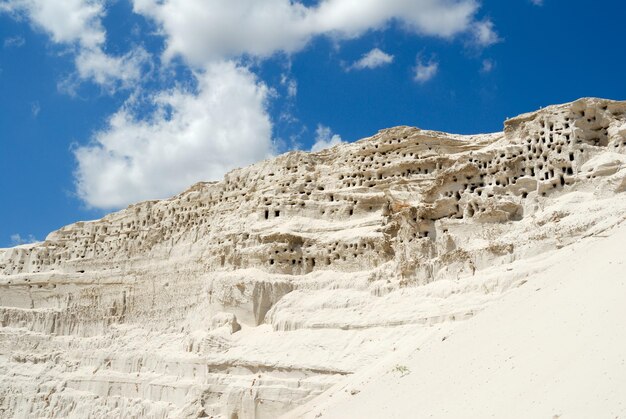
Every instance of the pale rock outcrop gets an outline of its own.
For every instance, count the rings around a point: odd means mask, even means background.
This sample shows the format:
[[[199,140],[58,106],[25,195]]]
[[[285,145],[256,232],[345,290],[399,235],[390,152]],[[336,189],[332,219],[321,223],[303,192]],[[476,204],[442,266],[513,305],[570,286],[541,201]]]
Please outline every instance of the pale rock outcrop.
[[[570,104],[554,106],[506,120],[503,133],[466,136],[402,127],[384,130],[372,137],[316,153],[293,152],[227,174],[222,182],[199,183],[172,199],[139,203],[98,220],[72,224],[50,234],[44,242],[0,250],[0,417],[185,417],[274,418],[314,398],[349,375],[400,347],[404,338],[428,337],[473,316],[507,292],[521,285],[532,272],[489,275],[487,269],[557,249],[617,224],[626,218],[626,102],[583,98]]]

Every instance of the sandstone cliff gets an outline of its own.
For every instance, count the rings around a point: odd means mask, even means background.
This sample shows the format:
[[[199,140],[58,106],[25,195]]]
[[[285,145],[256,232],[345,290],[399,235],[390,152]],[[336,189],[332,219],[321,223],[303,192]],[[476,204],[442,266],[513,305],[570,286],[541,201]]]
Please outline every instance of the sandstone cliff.
[[[0,250],[0,417],[186,417],[273,418],[311,400],[355,372],[399,348],[406,337],[427,339],[473,316],[527,281],[532,271],[513,270],[495,275],[493,269],[567,246],[626,220],[626,126],[626,103],[590,98],[507,119],[503,133],[467,136],[402,127],[384,130],[369,138],[316,153],[293,152],[229,173],[221,182],[199,183],[172,199],[139,203],[98,220],[72,224],[50,234],[44,242]]]

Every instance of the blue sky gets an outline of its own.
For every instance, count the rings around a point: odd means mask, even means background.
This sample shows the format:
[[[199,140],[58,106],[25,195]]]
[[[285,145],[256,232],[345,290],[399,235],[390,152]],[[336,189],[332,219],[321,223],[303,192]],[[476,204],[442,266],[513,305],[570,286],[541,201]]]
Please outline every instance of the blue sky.
[[[197,181],[219,179],[224,172],[292,149],[315,150],[343,141],[355,141],[390,126],[407,125],[459,133],[499,132],[504,118],[588,95],[626,100],[626,43],[623,28],[626,5],[616,0],[594,4],[584,1],[533,0],[334,0],[293,2],[283,0],[0,0],[0,221],[0,248],[46,237],[47,233],[71,222],[94,218],[138,200],[169,197]]]

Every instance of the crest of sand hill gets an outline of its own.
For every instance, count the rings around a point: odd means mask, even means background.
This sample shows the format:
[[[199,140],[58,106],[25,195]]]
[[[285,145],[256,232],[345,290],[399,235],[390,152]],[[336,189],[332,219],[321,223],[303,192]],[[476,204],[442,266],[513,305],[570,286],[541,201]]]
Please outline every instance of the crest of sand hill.
[[[172,199],[139,203],[95,221],[74,223],[50,234],[43,242],[0,250],[0,417],[181,417],[274,418],[308,402],[401,347],[408,340],[427,341],[455,328],[510,292],[517,292],[536,272],[537,263],[519,266],[614,227],[626,218],[626,103],[600,99],[582,99],[508,119],[502,133],[466,136],[402,127],[383,130],[374,136],[317,153],[293,152],[228,173],[221,182],[199,183]]]

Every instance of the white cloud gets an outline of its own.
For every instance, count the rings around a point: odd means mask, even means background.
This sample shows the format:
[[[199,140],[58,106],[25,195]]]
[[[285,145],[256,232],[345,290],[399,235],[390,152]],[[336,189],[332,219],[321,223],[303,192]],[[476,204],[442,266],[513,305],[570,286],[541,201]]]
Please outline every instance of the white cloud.
[[[375,48],[370,51],[362,56],[362,58],[355,62],[350,68],[355,69],[372,69],[383,66],[389,64],[393,62],[394,56],[386,53],[378,48]]]
[[[200,66],[213,59],[222,57],[246,55],[266,57],[278,52],[294,53],[304,48],[312,37],[323,35],[339,40],[356,38],[368,31],[384,29],[391,21],[397,21],[408,31],[423,35],[447,38],[463,33],[470,33],[477,42],[483,43],[492,37],[486,33],[493,30],[493,25],[474,20],[479,6],[476,0],[351,0],[322,0],[316,5],[307,7],[301,3],[288,0],[133,0],[135,11],[153,19],[160,27],[166,37],[167,45],[164,55],[165,60],[181,55],[188,63]]]
[[[481,72],[484,73],[488,73],[492,71],[495,66],[495,64],[493,60],[489,59],[485,59],[482,61]]]
[[[141,48],[136,48],[124,55],[117,57],[109,56],[99,49],[81,51],[76,58],[76,66],[80,79],[89,79],[102,86],[110,90],[114,90],[118,87],[125,88],[131,87],[134,83],[142,77],[142,68],[149,60],[149,54]]]
[[[196,74],[198,84],[196,92],[179,87],[150,97],[149,104],[156,109],[148,118],[139,119],[132,110],[133,102],[112,116],[106,129],[94,135],[92,144],[75,149],[75,154],[78,164],[76,179],[78,196],[90,206],[101,208],[117,208],[142,199],[162,198],[180,192],[199,180],[217,180],[228,170],[254,162],[272,155],[271,131],[272,126],[266,110],[268,90],[253,74],[231,62],[222,61],[208,66],[206,71]]]
[[[282,74],[281,76],[281,80],[280,82],[282,86],[286,88],[287,96],[290,98],[294,98],[297,94],[298,85],[296,80],[292,78],[291,78],[286,74]]]
[[[334,146],[339,144],[344,143],[339,135],[333,134],[330,128],[319,123],[316,130],[316,137],[315,142],[311,148],[311,152],[318,152],[325,149],[330,148]]]
[[[55,43],[63,43],[67,44],[78,43],[87,48],[96,48],[105,41],[105,32],[101,25],[101,19],[104,15],[103,1],[75,0],[5,0],[0,5],[0,11],[8,12],[21,17],[27,17],[34,26],[47,33]]]
[[[17,233],[10,235],[10,238],[12,246],[16,246],[20,245],[34,243],[39,241],[31,234],[29,234],[24,237]]]
[[[543,0],[530,0],[534,5],[538,6],[542,6],[543,4]]]
[[[31,113],[34,118],[37,118],[41,110],[40,102],[36,101],[32,103],[31,104]]]
[[[492,45],[501,41],[494,29],[494,24],[489,20],[484,20],[476,23],[473,27],[474,40],[475,44],[481,47],[486,47]]]
[[[0,0],[0,12],[8,13],[19,19],[26,17],[33,27],[46,33],[54,43],[70,47],[76,55],[76,65],[79,77],[102,85],[111,91],[118,87],[128,87],[141,76],[141,66],[147,59],[147,53],[142,50],[134,50],[123,56],[117,57],[109,56],[103,50],[106,39],[106,32],[102,24],[102,19],[105,15],[105,0]]]
[[[18,36],[11,37],[7,38],[4,39],[3,44],[4,48],[17,48],[22,47],[25,43],[26,42],[24,38],[18,35]]]
[[[436,60],[432,59],[427,62],[423,61],[418,57],[418,61],[414,69],[414,80],[420,83],[424,83],[432,79],[438,72],[439,68],[439,64]]]

